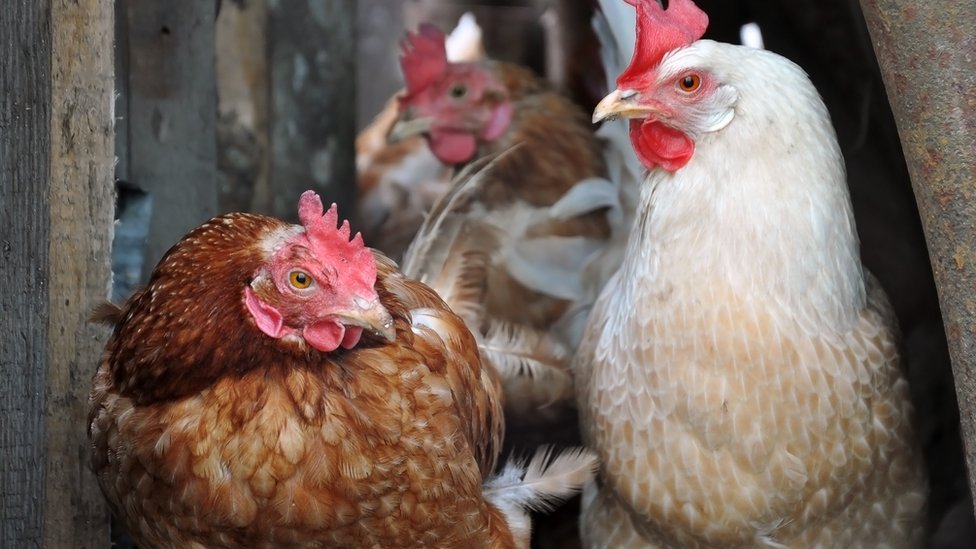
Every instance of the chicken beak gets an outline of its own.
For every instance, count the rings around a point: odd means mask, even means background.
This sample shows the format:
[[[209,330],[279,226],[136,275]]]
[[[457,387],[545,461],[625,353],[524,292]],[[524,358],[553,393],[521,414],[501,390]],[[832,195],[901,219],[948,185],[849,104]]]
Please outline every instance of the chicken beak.
[[[649,106],[636,103],[641,95],[635,90],[624,90],[616,89],[598,103],[593,112],[592,122],[596,123],[605,119],[628,118],[646,118],[651,115],[663,115],[662,110]]]
[[[421,117],[407,120],[402,119],[398,119],[387,135],[387,141],[392,144],[412,136],[424,134],[429,132],[433,124],[433,117]]]
[[[390,342],[395,341],[395,333],[394,320],[390,314],[377,298],[371,301],[359,297],[353,299],[353,306],[346,310],[332,313],[342,324],[360,327]]]

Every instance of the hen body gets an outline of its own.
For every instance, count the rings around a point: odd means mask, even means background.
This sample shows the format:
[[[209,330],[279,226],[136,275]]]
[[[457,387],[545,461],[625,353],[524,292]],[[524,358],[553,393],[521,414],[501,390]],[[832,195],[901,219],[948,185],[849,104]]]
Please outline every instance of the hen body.
[[[597,451],[603,467],[599,483],[585,492],[580,530],[588,547],[905,547],[920,544],[927,487],[913,436],[908,386],[900,367],[896,322],[883,291],[861,265],[841,154],[827,113],[815,89],[798,67],[770,52],[700,40],[667,53],[635,93],[622,86],[613,96],[614,111],[631,118],[632,138],[638,147],[651,143],[639,112],[693,140],[693,154],[677,166],[652,165],[642,187],[636,221],[620,271],[611,278],[594,306],[574,367],[584,440]],[[704,91],[683,103],[662,98],[680,95],[676,82],[699,83]],[[666,147],[641,155],[646,161]]]
[[[376,253],[376,293],[391,317],[396,338],[390,343],[369,335],[353,348],[324,353],[299,340],[268,338],[249,318],[244,295],[253,273],[287,239],[301,232],[301,228],[256,215],[231,214],[216,218],[187,235],[158,265],[147,287],[133,296],[115,316],[118,323],[93,382],[89,426],[93,467],[111,507],[141,546],[212,547],[328,546],[333,547],[435,547],[516,546],[504,514],[485,500],[481,485],[494,466],[502,429],[498,382],[490,369],[483,367],[472,335],[436,294],[422,284],[403,278],[393,263]]]

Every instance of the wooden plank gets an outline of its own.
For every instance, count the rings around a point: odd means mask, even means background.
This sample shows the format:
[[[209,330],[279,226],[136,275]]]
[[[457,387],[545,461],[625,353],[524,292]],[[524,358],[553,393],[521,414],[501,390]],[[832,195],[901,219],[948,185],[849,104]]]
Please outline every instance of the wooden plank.
[[[40,547],[43,521],[45,469],[44,464],[45,435],[44,428],[47,349],[47,314],[49,210],[46,203],[50,165],[50,99],[51,83],[50,0],[30,2],[13,2],[5,6],[0,22],[0,80],[5,88],[0,98],[0,215],[4,221],[0,225],[0,369],[0,487],[0,547]]]
[[[86,426],[90,381],[110,330],[87,322],[93,307],[109,297],[111,237],[114,207],[113,82],[113,2],[109,0],[54,0],[51,9],[52,78],[51,107],[50,233],[47,295],[48,309],[46,436],[46,478],[44,496],[43,547],[107,547],[109,539],[108,510],[90,468]]]
[[[405,34],[404,23],[404,8],[402,3],[385,0],[359,0],[357,7],[357,41],[356,54],[357,60],[356,121],[357,133],[372,121],[374,116],[382,110],[390,97],[403,87],[403,80],[399,64],[399,43]]]
[[[215,3],[190,0],[163,2],[151,0],[127,0],[126,5],[128,68],[128,132],[129,144],[128,165],[131,182],[149,193],[152,201],[152,212],[143,272],[146,276],[166,250],[188,231],[217,213],[215,117],[216,107],[214,64]]]
[[[217,130],[219,207],[220,211],[253,211],[255,203],[267,203],[269,194],[268,181],[270,168],[269,123],[269,67],[267,31],[268,23],[268,6],[266,2],[222,2],[216,24],[216,62],[218,109]]]
[[[971,3],[926,4],[899,0],[860,0],[898,129],[928,247],[950,353],[960,414],[962,437],[969,474],[970,495],[976,494],[976,293],[976,253],[972,244],[976,236],[976,210],[974,184],[976,180],[976,114],[972,108],[976,101],[976,58],[971,54],[976,48],[976,14]]]
[[[343,217],[352,217],[352,203],[355,193],[354,137],[355,121],[355,30],[356,0],[306,0],[293,2],[270,1],[271,97],[272,120],[271,125],[271,192],[266,203],[255,205],[257,209],[285,219],[295,220],[297,199],[303,190],[313,188],[322,194],[324,201],[340,203]]]

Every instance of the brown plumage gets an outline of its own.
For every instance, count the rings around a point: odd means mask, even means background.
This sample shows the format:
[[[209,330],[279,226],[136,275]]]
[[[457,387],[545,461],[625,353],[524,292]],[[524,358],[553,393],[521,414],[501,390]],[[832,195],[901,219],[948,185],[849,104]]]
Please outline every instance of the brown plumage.
[[[363,248],[358,236],[348,243],[348,224],[336,232],[334,209],[324,215],[315,193],[305,193],[300,211],[305,228],[258,215],[227,213],[190,232],[159,262],[148,284],[117,311],[102,307],[97,317],[117,323],[93,383],[89,419],[93,469],[114,512],[141,546],[526,547],[529,533],[525,509],[568,494],[591,474],[593,457],[583,454],[542,485],[517,486],[526,469],[486,496],[482,486],[496,462],[504,428],[497,375],[481,362],[474,338],[462,322],[428,286],[405,278],[388,258]]]

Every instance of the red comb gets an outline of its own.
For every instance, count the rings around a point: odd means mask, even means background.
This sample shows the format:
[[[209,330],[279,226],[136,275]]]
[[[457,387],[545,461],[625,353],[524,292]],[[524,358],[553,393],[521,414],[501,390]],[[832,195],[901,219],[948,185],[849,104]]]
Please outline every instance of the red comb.
[[[404,76],[408,95],[414,94],[430,85],[438,79],[446,72],[448,63],[445,46],[446,35],[438,28],[431,23],[422,23],[418,29],[418,33],[408,33],[406,38],[401,42],[401,54],[400,63]]]
[[[358,233],[350,240],[350,226],[348,220],[343,221],[341,226],[337,228],[338,220],[337,206],[333,203],[328,211],[323,214],[323,205],[319,196],[313,191],[309,190],[304,192],[301,196],[299,204],[299,218],[306,231],[307,236],[314,247],[324,247],[331,254],[336,254],[354,263],[365,261],[372,264],[373,258],[370,252],[365,248],[362,236]]]
[[[663,9],[658,0],[624,0],[635,7],[637,15],[635,50],[630,64],[618,78],[617,83],[619,89],[636,89],[648,84],[644,80],[667,52],[688,45],[702,37],[708,24],[708,16],[690,0],[670,0],[668,10]]]

